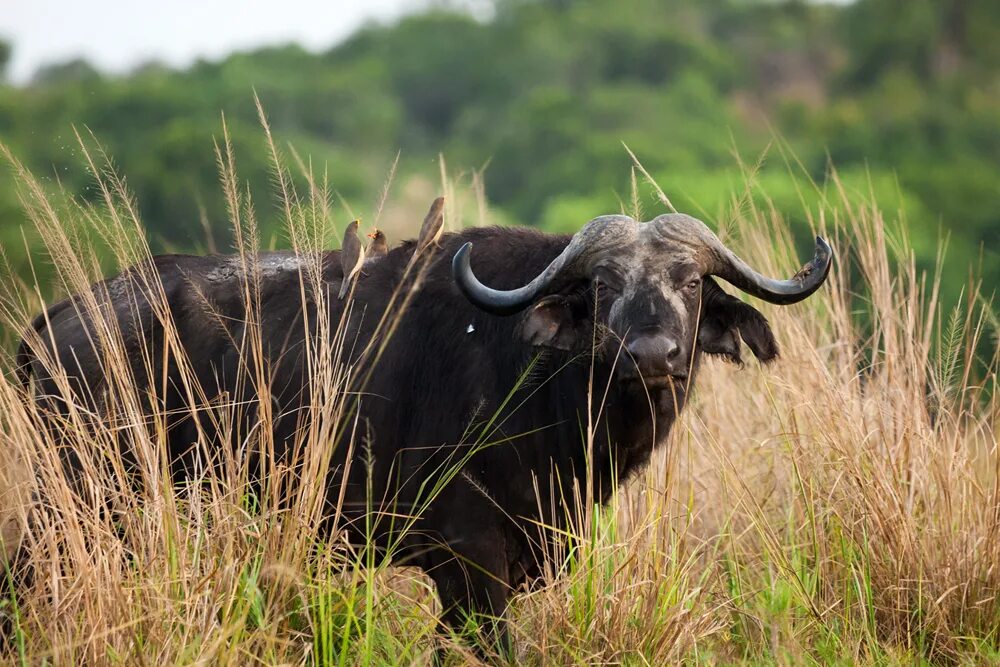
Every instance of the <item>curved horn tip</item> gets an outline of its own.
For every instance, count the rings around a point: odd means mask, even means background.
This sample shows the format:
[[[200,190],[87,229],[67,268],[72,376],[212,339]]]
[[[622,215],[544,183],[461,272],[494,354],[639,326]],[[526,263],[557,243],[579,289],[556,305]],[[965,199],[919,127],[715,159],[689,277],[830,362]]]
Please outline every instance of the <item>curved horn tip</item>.
[[[481,310],[499,316],[513,315],[521,311],[530,304],[538,290],[538,286],[530,283],[526,286],[513,290],[495,290],[482,284],[472,270],[470,260],[472,242],[465,242],[455,254],[452,261],[453,278],[460,292],[475,306]]]
[[[471,242],[465,242],[456,252],[453,258],[453,270],[456,270],[463,265],[470,266],[470,256],[473,243]]]
[[[825,270],[828,270],[832,264],[833,253],[832,248],[828,242],[822,237],[817,235],[815,238],[815,251],[814,256],[809,264],[815,267],[821,267]]]
[[[458,249],[453,257],[452,264],[452,276],[463,295],[471,300],[472,298],[466,286],[464,277],[472,274],[470,257],[472,246],[472,242],[466,242]]]
[[[821,253],[825,255],[832,255],[832,249],[828,242],[821,236],[817,235],[815,238],[816,249],[818,254]]]

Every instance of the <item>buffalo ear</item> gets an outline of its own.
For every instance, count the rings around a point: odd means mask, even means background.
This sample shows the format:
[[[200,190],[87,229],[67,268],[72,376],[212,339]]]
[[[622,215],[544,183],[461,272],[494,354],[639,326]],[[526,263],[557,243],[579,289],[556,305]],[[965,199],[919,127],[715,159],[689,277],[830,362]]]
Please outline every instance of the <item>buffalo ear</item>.
[[[714,317],[702,318],[699,328],[698,343],[701,351],[705,353],[725,357],[728,361],[738,364],[742,364],[740,342],[736,329],[727,327],[719,318]]]
[[[739,340],[742,339],[761,362],[770,362],[778,356],[778,345],[766,318],[755,308],[726,293],[712,279],[705,279],[703,291],[702,319],[699,326],[698,343],[703,352],[722,356],[735,363],[742,363]]]
[[[779,357],[779,351],[777,342],[767,320],[759,311],[741,302],[742,309],[746,311],[742,315],[737,327],[741,337],[758,359],[762,362],[767,363]]]
[[[523,339],[531,345],[549,347],[564,350],[570,350],[576,347],[582,334],[581,319],[573,300],[563,295],[555,294],[541,299],[532,306],[522,322],[520,332]]]

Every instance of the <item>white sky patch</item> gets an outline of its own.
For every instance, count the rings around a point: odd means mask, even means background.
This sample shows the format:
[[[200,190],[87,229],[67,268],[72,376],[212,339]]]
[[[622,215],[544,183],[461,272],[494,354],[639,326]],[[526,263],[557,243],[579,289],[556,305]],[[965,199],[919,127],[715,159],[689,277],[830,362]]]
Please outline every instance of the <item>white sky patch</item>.
[[[483,20],[492,14],[491,0],[282,0],[278,3],[261,0],[174,0],[165,3],[152,0],[0,0],[0,39],[11,42],[14,50],[7,76],[16,83],[27,83],[39,66],[83,57],[104,72],[122,74],[154,59],[174,67],[185,67],[198,58],[218,60],[231,52],[294,42],[317,52],[335,45],[368,21],[387,22],[431,6],[461,7]],[[813,0],[843,4],[853,0]]]
[[[368,21],[389,21],[427,6],[429,0],[284,0],[276,3],[257,0],[175,0],[166,3],[149,0],[0,0],[0,38],[13,44],[13,57],[7,73],[16,84],[28,81],[40,65],[83,57],[103,71],[121,74],[153,59],[175,67],[186,66],[198,58],[219,59],[233,51],[294,42],[312,50],[323,50],[335,45]]]

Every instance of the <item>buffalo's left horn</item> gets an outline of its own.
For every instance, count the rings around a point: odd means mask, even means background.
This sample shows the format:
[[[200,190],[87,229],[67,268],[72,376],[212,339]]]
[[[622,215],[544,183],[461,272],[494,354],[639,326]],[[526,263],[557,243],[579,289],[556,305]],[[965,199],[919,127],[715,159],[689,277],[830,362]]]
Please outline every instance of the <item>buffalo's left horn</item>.
[[[814,256],[791,279],[785,280],[776,279],[765,276],[752,269],[736,255],[730,252],[727,259],[715,274],[740,289],[767,302],[780,305],[794,304],[807,298],[822,286],[828,276],[832,263],[832,248],[821,236],[816,236]]]
[[[721,241],[703,222],[683,214],[661,215],[656,221],[660,233],[664,236],[689,245],[698,245],[704,259],[706,275],[715,275],[747,293],[770,303],[784,305],[796,303],[810,296],[825,282],[832,264],[832,249],[822,237],[816,236],[814,257],[790,279],[783,280],[767,277],[753,269],[727,247]]]

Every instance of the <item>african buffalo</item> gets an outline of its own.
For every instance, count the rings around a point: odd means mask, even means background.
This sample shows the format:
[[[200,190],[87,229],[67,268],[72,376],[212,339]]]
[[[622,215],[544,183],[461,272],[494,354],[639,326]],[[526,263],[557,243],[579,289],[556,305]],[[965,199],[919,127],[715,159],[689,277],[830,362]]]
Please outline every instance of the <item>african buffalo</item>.
[[[702,222],[683,214],[666,214],[644,223],[619,214],[596,217],[573,236],[548,234],[528,228],[487,227],[440,235],[440,199],[425,222],[425,235],[366,259],[355,237],[340,251],[324,252],[319,284],[303,290],[305,259],[291,252],[260,253],[252,263],[260,289],[259,305],[262,354],[270,369],[276,446],[293,441],[309,398],[306,344],[320,302],[333,322],[345,322],[347,341],[382,341],[378,361],[356,376],[356,412],[366,446],[352,450],[365,464],[347,465],[344,442],[332,442],[327,499],[343,507],[343,528],[363,542],[362,519],[375,511],[398,517],[420,506],[423,512],[401,537],[393,522],[380,522],[371,536],[378,546],[399,538],[396,560],[421,567],[436,582],[447,622],[457,626],[468,612],[489,620],[501,618],[513,589],[539,576],[538,525],[565,526],[575,509],[560,502],[587,491],[599,503],[647,462],[654,448],[662,444],[692,388],[703,352],[740,362],[742,340],[762,363],[778,356],[778,346],[763,314],[719,288],[716,278],[771,304],[792,304],[810,296],[824,283],[831,265],[831,247],[817,237],[815,256],[789,281],[764,277],[735,255]],[[168,255],[151,260],[172,320],[205,397],[255,398],[236,344],[246,329],[246,266],[237,257]],[[82,400],[97,401],[106,371],[87,316],[72,298],[40,315],[18,354],[22,379],[33,377],[33,393],[58,411],[60,391],[42,358],[54,356],[69,373]],[[132,270],[99,285],[103,300],[113,311],[132,360],[142,359],[139,349],[163,350],[163,324]],[[139,392],[165,386],[160,406],[168,411],[186,403],[176,362],[166,358],[153,375],[137,361],[133,370]],[[169,425],[168,440],[174,475],[181,479],[190,466],[197,425],[189,412]],[[402,313],[390,338],[377,329],[387,307]],[[362,364],[367,344],[345,345],[346,362]],[[442,481],[428,500],[428,479]],[[593,420],[589,447],[583,435]]]

